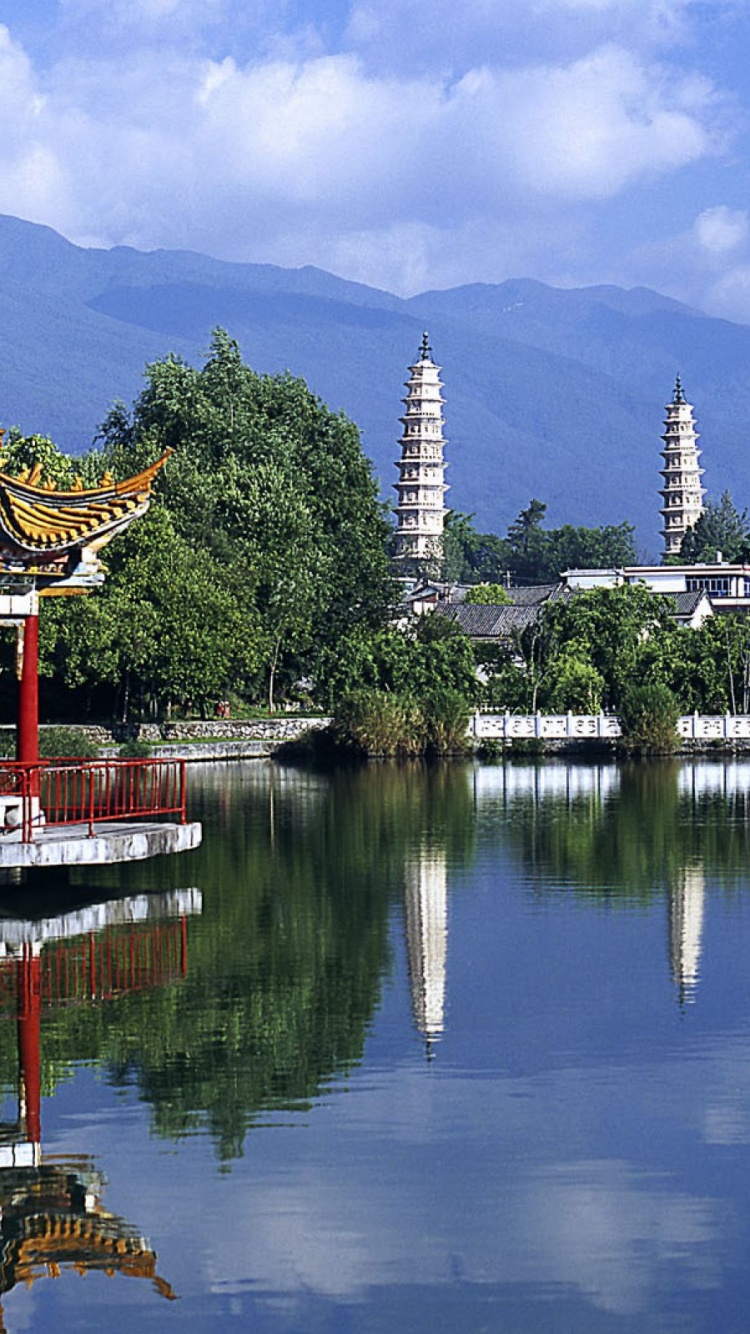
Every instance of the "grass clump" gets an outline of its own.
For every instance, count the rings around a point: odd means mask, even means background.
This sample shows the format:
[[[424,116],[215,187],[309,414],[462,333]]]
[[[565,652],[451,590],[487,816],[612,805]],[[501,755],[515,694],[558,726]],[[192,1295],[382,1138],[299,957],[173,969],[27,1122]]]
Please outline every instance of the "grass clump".
[[[410,695],[372,688],[356,691],[343,699],[337,710],[332,729],[338,743],[347,749],[369,757],[418,757],[429,754],[442,755],[465,753],[468,747],[467,732],[471,706],[461,693],[450,689],[439,691],[421,701]]]
[[[623,698],[619,714],[622,733],[621,748],[629,755],[670,754],[681,744],[676,726],[681,712],[679,702],[671,690],[662,683],[629,686]]]

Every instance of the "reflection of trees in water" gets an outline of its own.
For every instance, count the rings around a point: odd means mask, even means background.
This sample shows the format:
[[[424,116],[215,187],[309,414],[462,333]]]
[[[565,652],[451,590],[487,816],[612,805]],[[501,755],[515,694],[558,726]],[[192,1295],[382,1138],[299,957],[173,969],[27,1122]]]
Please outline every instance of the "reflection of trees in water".
[[[537,798],[532,782],[525,792],[518,790],[506,806],[508,836],[545,890],[565,888],[612,899],[647,901],[667,887],[683,885],[686,870],[707,867],[712,880],[730,882],[746,872],[750,850],[750,771],[737,775],[738,781],[722,784],[720,767],[651,761],[612,769],[618,781],[601,789],[595,784],[570,796],[559,790]]]
[[[213,770],[202,784],[192,783],[191,814],[206,821],[204,846],[187,860],[107,869],[107,883],[135,892],[167,881],[199,883],[204,895],[202,921],[189,924],[190,968],[180,988],[59,1014],[43,1035],[45,1063],[60,1076],[74,1060],[103,1063],[114,1083],[136,1085],[151,1106],[157,1131],[174,1137],[207,1126],[225,1159],[240,1152],[246,1127],[256,1116],[306,1106],[333,1076],[360,1061],[366,1033],[380,999],[382,978],[388,967],[388,912],[403,895],[405,863],[424,846],[455,861],[469,854],[473,816],[466,768],[380,765],[323,776],[258,764]]]
[[[651,762],[610,769],[616,783],[590,783],[586,791],[577,786],[572,794],[561,790],[540,797],[537,782],[530,780],[524,793],[517,788],[506,807],[509,835],[519,848],[538,888],[544,892],[565,890],[614,903],[645,902],[667,893],[669,967],[682,1004],[694,999],[699,979],[707,882],[732,889],[750,865],[750,766],[746,764]]]

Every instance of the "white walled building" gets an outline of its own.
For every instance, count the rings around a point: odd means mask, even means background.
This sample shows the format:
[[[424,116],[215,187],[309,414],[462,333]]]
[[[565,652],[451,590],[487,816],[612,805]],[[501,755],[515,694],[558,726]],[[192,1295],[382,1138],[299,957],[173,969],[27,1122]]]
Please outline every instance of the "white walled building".
[[[716,562],[678,565],[639,566],[604,569],[582,569],[565,571],[561,577],[566,588],[584,591],[592,588],[621,586],[628,584],[642,584],[652,592],[671,596],[677,601],[678,619],[697,629],[710,614],[731,611],[750,612],[750,564],[724,562],[719,558]]]
[[[447,487],[444,481],[445,464],[440,366],[435,365],[425,332],[417,362],[410,367],[410,377],[406,383],[405,413],[402,417],[401,458],[396,465],[399,469],[399,481],[394,485],[398,494],[395,554],[401,572],[406,576],[439,573],[443,552],[442,543],[446,510],[444,498]]]
[[[660,470],[663,480],[661,516],[663,520],[664,555],[679,555],[683,538],[688,529],[694,525],[702,513],[704,489],[700,481],[704,471],[699,465],[700,451],[697,446],[698,435],[693,418],[693,407],[685,399],[680,379],[678,375],[672,401],[666,408],[665,432],[662,437],[664,444],[662,455],[664,467]]]

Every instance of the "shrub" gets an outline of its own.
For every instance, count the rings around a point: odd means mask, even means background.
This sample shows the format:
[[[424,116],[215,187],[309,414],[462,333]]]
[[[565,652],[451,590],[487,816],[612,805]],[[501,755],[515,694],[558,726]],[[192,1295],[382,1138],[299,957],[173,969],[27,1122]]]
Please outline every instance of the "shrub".
[[[535,759],[540,758],[544,755],[544,741],[540,738],[533,737],[531,738],[517,738],[513,739],[508,743],[507,751],[511,758]]]
[[[119,747],[119,758],[124,759],[145,759],[151,757],[152,753],[152,748],[146,741],[135,738],[131,738]]]
[[[76,759],[97,758],[99,754],[99,747],[80,730],[72,727],[57,726],[40,728],[39,741],[40,758],[72,758]]]
[[[628,686],[623,697],[620,712],[620,721],[622,732],[621,747],[629,754],[639,755],[672,753],[678,746],[677,722],[680,715],[680,705],[672,691],[661,683]]]
[[[486,763],[494,763],[502,760],[504,756],[504,744],[502,740],[494,738],[484,738],[478,747],[476,753],[478,758]]]

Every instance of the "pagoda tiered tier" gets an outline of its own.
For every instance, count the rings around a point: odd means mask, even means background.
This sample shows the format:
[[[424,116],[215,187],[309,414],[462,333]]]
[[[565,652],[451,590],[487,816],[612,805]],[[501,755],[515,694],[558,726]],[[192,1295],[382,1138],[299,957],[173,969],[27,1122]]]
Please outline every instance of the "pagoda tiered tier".
[[[700,481],[704,471],[699,465],[700,451],[697,446],[698,434],[695,428],[692,405],[685,400],[680,378],[678,375],[672,401],[666,408],[665,432],[662,437],[665,444],[661,454],[665,464],[660,472],[665,482],[660,493],[663,499],[661,512],[663,520],[664,556],[679,555],[684,535],[699,519],[703,511],[704,489]]]
[[[399,481],[394,485],[398,494],[395,553],[401,575],[414,577],[439,575],[443,554],[443,536],[446,511],[444,496],[448,488],[444,482],[445,462],[440,367],[435,364],[425,332],[416,363],[409,367],[410,377],[406,383],[405,413],[402,417],[401,458],[396,465],[399,469]]]

